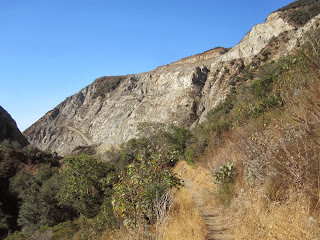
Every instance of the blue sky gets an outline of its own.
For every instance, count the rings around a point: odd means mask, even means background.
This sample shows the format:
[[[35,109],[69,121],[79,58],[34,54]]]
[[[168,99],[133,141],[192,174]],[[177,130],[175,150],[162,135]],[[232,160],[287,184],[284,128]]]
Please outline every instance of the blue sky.
[[[264,22],[268,15],[279,8],[293,2],[293,0],[270,0],[266,1],[248,0],[219,0],[104,0],[0,0],[0,105],[7,110],[16,121],[20,130],[24,130],[61,102],[67,97],[75,93],[101,76],[130,74],[149,71],[160,65],[168,64],[181,58],[202,52],[218,46],[231,47],[237,44],[254,25]]]

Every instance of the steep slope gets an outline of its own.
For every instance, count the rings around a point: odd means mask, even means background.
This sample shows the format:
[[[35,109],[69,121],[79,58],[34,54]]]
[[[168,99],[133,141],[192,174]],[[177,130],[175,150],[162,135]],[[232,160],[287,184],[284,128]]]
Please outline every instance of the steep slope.
[[[15,141],[19,143],[22,147],[26,146],[28,143],[27,139],[25,138],[17,127],[16,123],[12,118],[8,112],[0,106],[0,141],[1,143],[4,139],[8,139],[10,141]]]
[[[146,122],[160,122],[166,124],[181,124],[187,127],[191,127],[204,120],[208,112],[212,109],[229,94],[236,77],[249,67],[254,67],[251,63],[259,64],[268,59],[276,59],[292,50],[304,32],[312,26],[312,21],[301,27],[295,27],[283,19],[278,11],[270,15],[265,22],[254,27],[243,39],[240,43],[231,49],[216,48],[201,54],[182,59],[169,65],[159,67],[149,72],[134,75],[111,77],[103,77],[98,79],[92,84],[86,87],[57,106],[24,132],[29,141],[43,150],[48,148],[65,156],[78,146],[89,146],[98,147],[98,151],[103,151],[112,145],[120,144],[136,136],[139,124]],[[271,45],[275,40],[279,43],[275,51]],[[264,54],[267,48],[269,54]]]
[[[37,172],[41,165],[46,164],[50,164],[53,166],[58,166],[59,164],[57,156],[47,152],[43,152],[28,143],[27,139],[22,134],[17,127],[16,123],[7,111],[0,106],[0,239],[4,239],[6,237],[12,232],[19,229],[17,223],[19,204],[19,198],[10,189],[10,179],[23,169],[27,169],[33,172]]]

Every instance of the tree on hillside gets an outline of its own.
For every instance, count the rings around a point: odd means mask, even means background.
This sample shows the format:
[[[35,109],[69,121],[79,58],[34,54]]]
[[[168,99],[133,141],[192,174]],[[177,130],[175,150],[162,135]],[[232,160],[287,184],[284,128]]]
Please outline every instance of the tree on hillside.
[[[17,175],[10,180],[10,188],[12,192],[16,193],[21,201],[21,206],[19,210],[18,225],[27,230],[34,230],[43,225],[53,226],[61,222],[74,218],[76,215],[73,209],[65,204],[59,204],[57,197],[57,194],[60,189],[63,182],[63,176],[59,174],[57,168],[52,168],[48,165],[43,165],[35,176],[25,171],[20,171]]]
[[[63,185],[58,194],[58,197],[61,203],[69,203],[81,214],[87,217],[93,217],[98,211],[103,201],[105,189],[106,178],[110,170],[109,166],[107,164],[103,163],[94,157],[83,154],[80,155],[68,157],[63,160],[66,165],[66,167],[63,172],[65,177],[65,181]]]

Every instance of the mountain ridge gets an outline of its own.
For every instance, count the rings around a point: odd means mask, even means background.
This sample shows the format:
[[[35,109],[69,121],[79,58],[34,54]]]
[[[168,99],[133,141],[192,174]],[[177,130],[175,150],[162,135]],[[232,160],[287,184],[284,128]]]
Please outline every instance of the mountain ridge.
[[[24,132],[30,142],[43,150],[48,149],[58,152],[62,156],[70,154],[72,150],[80,146],[90,146],[90,142],[101,153],[110,147],[118,145],[136,136],[138,132],[138,125],[147,122],[157,122],[167,124],[175,124],[191,127],[204,120],[209,111],[215,107],[230,94],[233,78],[242,72],[262,51],[272,40],[281,37],[285,40],[277,51],[268,58],[276,59],[289,52],[295,47],[303,33],[312,27],[312,20],[300,29],[284,20],[279,12],[271,13],[266,21],[253,27],[237,45],[230,49],[218,47],[199,54],[187,57],[166,65],[160,66],[148,72],[117,77],[122,79],[115,79],[115,83],[110,84],[107,80],[99,84],[96,80],[75,94],[69,97],[35,123]],[[100,91],[103,86],[106,91],[101,94],[95,94]]]
[[[0,106],[0,143],[5,140],[7,140],[11,142],[17,142],[23,147],[29,144],[27,140],[22,134],[18,128],[16,122],[6,110]]]

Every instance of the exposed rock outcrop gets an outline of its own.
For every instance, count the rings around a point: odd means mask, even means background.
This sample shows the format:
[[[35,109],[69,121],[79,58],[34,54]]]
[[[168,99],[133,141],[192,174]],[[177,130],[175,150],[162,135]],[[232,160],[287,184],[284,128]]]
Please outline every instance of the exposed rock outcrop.
[[[18,128],[15,121],[14,121],[9,113],[4,109],[0,106],[0,142],[4,141],[3,140],[7,139],[11,142],[17,142],[23,147],[27,145],[28,143],[27,139],[24,137]]]
[[[240,43],[231,49],[227,49],[219,47],[197,55],[185,58],[173,63],[159,67],[149,72],[125,76],[100,78],[74,95],[68,98],[48,113],[24,132],[30,142],[43,150],[48,148],[62,155],[66,155],[79,146],[99,146],[98,150],[102,151],[111,145],[120,144],[136,136],[138,124],[145,122],[154,122],[182,124],[188,127],[194,126],[205,119],[207,113],[226,97],[230,92],[230,82],[233,76],[238,74],[251,63],[254,58],[265,49],[272,39],[281,37],[288,39],[282,43],[277,53],[272,56],[273,60],[287,53],[294,47],[301,36],[312,24],[297,28],[288,23],[276,12],[269,16],[265,23],[255,26],[243,39]]]

